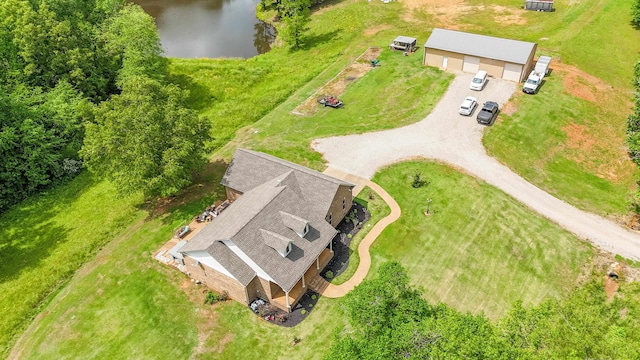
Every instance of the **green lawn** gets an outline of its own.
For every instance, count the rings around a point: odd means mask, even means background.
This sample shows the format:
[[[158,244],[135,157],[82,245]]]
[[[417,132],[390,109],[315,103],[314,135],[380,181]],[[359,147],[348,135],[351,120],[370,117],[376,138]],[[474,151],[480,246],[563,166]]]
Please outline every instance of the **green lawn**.
[[[278,328],[259,321],[242,306],[230,302],[211,310],[201,305],[198,292],[178,289],[184,278],[150,259],[150,253],[168,238],[173,227],[222,194],[211,180],[177,200],[185,205],[153,212],[138,197],[118,198],[110,185],[83,174],[72,182],[25,201],[0,216],[0,310],[0,354],[4,355],[37,314],[45,311],[17,346],[24,358],[39,357],[160,358],[169,357],[234,358],[247,357],[281,358],[286,357],[319,358],[331,340],[332,329],[345,327],[338,301],[322,300],[304,323],[293,329]],[[310,25],[308,49],[296,51],[279,48],[250,60],[172,60],[172,80],[191,90],[191,103],[214,124],[211,143],[216,151],[214,158],[229,158],[235,146],[249,146],[320,170],[323,159],[308,146],[313,138],[397,127],[417,121],[427,115],[446,89],[453,76],[421,65],[421,53],[404,58],[399,52],[382,51],[380,66],[346,87],[344,110],[322,109],[312,116],[295,116],[288,113],[370,46],[385,47],[398,34],[417,36],[422,44],[434,24],[428,15],[413,23],[399,18],[401,3],[361,2],[337,2],[316,14]],[[513,98],[517,109],[511,116],[505,111],[485,135],[487,150],[535,184],[582,208],[619,216],[627,212],[626,201],[638,171],[625,165],[623,140],[625,117],[630,108],[632,66],[638,50],[638,33],[628,25],[631,0],[556,1],[556,13],[519,12],[512,2],[500,0],[491,4],[506,6],[527,20],[526,25],[501,21],[492,5],[463,14],[457,20],[475,32],[539,42],[539,53],[553,56],[597,76],[613,87],[598,104],[574,98],[563,87],[563,71],[553,72],[538,95]],[[557,296],[574,284],[581,265],[589,261],[590,251],[570,235],[537,216],[497,190],[443,166],[425,163],[408,163],[384,171],[375,178],[403,206],[403,217],[374,244],[374,266],[384,259],[398,259],[409,269],[414,283],[424,286],[431,301],[444,301],[462,310],[484,311],[493,318],[504,312],[512,301],[519,298],[532,305],[546,296]],[[406,175],[419,166],[432,182],[425,189],[405,191]],[[590,145],[568,142],[568,129],[582,129]],[[428,197],[437,214],[427,219],[421,212]],[[299,346],[290,346],[294,335],[303,338]],[[89,262],[70,283],[69,279],[85,262]],[[486,4],[478,0],[469,0],[471,5]]]
[[[303,88],[299,96],[294,96],[259,121],[251,126],[252,131],[244,133],[230,146],[236,146],[239,141],[245,146],[262,151],[320,170],[324,168],[324,163],[319,154],[312,151],[309,146],[312,140],[318,138],[392,128],[417,122],[430,112],[447,88],[453,76],[435,69],[422,66],[420,56],[403,57],[401,53],[384,51],[380,56],[381,66],[370,71],[363,77],[350,84],[341,98],[346,105],[342,109],[322,108],[314,115],[304,116],[294,115],[289,112],[307,98],[312,89]]]
[[[537,304],[549,297],[557,298],[576,284],[576,279],[589,263],[592,253],[589,246],[490,185],[440,164],[428,162],[404,162],[382,170],[372,179],[385,189],[401,206],[402,217],[386,229],[372,246],[373,267],[368,276],[375,274],[375,269],[384,261],[397,260],[405,267],[413,284],[424,287],[428,300],[433,303],[444,302],[461,311],[482,312],[494,319],[506,313],[514,301],[521,300],[527,305]],[[413,174],[420,171],[430,183],[424,187],[416,189],[411,186]],[[430,218],[424,215],[427,199],[432,199]]]
[[[142,214],[136,207],[140,198],[117,198],[113,187],[104,182],[94,182],[86,172],[69,183],[32,198],[14,207],[0,216],[0,257],[4,259],[0,263],[0,306],[2,317],[0,324],[0,355],[8,349],[4,346],[14,340],[14,336],[21,332],[31,319],[43,309],[47,298],[63,286],[81,264],[91,259],[99,248],[133,228],[144,218]]]
[[[624,95],[609,90],[598,93],[608,102],[592,102],[571,96],[562,85],[567,73],[558,70],[546,79],[539,93],[533,96],[518,93],[512,100],[516,110],[513,114],[502,113],[497,123],[486,131],[483,140],[489,154],[498,158],[531,182],[560,198],[585,210],[618,217],[628,214],[631,195],[636,187],[635,182],[638,172],[636,166],[629,160],[624,148],[625,124],[628,102]]]
[[[212,200],[211,195],[173,210],[172,215],[147,219],[142,226],[105,247],[96,257],[82,268],[65,289],[57,294],[14,349],[20,359],[92,358],[107,359],[220,358],[224,359],[297,357],[305,359],[316,359],[322,357],[325,345],[331,342],[333,328],[343,329],[346,321],[338,315],[336,300],[321,299],[302,324],[293,328],[280,327],[266,322],[253,314],[249,308],[233,301],[213,306],[204,304],[203,288],[194,284],[185,275],[152,259],[151,254],[171,237],[172,229],[188,214],[196,213]],[[301,338],[301,343],[294,348],[291,344],[294,337]],[[221,195],[214,192],[213,197]]]
[[[390,213],[390,210],[386,203],[373,191],[369,187],[365,187],[354,200],[367,208],[371,216],[365,226],[351,239],[349,247],[350,254],[349,263],[347,267],[343,273],[331,280],[333,284],[338,285],[343,283],[350,279],[357,269],[360,261],[359,255],[357,250],[360,243],[369,232],[372,227],[379,221]]]

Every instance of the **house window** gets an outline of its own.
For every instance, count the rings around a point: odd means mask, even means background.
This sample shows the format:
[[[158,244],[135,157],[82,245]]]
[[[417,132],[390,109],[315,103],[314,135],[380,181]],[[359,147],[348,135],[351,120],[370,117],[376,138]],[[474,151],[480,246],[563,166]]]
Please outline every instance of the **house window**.
[[[346,208],[346,198],[343,197],[342,208],[344,211]]]
[[[330,225],[331,223],[332,225],[332,213],[329,213],[328,221]]]
[[[303,238],[309,231],[309,225],[307,222],[305,225],[304,232],[302,236]]]
[[[290,241],[287,246],[286,252],[284,256],[286,257],[291,251],[292,249],[292,245]]]

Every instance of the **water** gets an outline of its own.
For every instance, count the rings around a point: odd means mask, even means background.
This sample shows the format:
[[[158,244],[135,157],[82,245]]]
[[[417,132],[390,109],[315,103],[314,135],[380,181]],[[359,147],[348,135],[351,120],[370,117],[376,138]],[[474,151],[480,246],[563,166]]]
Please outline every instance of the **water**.
[[[155,18],[158,31],[166,56],[181,58],[200,58],[235,57],[248,58],[269,51],[271,43],[275,37],[275,30],[269,25],[255,18],[255,9],[260,0],[131,0],[141,6],[147,13]]]

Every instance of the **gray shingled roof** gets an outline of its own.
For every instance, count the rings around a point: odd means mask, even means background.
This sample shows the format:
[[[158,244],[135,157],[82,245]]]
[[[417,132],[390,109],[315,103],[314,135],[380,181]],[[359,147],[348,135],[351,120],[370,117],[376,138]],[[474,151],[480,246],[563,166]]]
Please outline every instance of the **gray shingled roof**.
[[[535,43],[513,40],[469,33],[457,31],[435,28],[425,44],[425,48],[431,48],[459,53],[462,54],[504,61],[517,64],[526,64],[531,54],[535,49]]]
[[[353,187],[355,185],[290,162],[259,152],[238,148],[235,153],[233,158],[226,171],[221,183],[225,186],[244,193],[280,175],[293,171],[292,176],[283,180],[293,187],[297,186],[302,196],[319,212],[323,212],[326,217],[332,201],[339,186],[343,185]]]
[[[336,233],[335,229],[324,220],[325,212],[319,212],[300,192],[301,184],[289,169],[283,174],[247,191],[215,219],[191,239],[180,251],[185,252],[205,250],[246,286],[255,276],[255,272],[221,241],[230,241],[264,271],[285,291],[290,291],[319,255],[328,245]],[[283,222],[281,212],[286,212],[302,219],[308,219],[310,229],[305,238],[301,238]],[[262,236],[265,232],[275,234],[292,242],[292,250],[286,257],[282,257],[272,246],[266,244]]]

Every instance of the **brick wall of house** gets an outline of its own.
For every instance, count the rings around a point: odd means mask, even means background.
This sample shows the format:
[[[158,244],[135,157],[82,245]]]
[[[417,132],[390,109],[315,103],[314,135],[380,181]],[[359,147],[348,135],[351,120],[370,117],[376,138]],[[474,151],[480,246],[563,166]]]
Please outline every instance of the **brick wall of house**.
[[[329,209],[329,212],[326,216],[327,222],[329,218],[329,213],[331,213],[332,217],[332,224],[335,228],[339,224],[342,219],[346,216],[352,205],[353,199],[352,192],[348,186],[340,186],[338,189]],[[347,200],[346,201],[346,205],[343,209],[343,199]]]
[[[236,190],[226,187],[226,195],[228,200],[234,201],[238,199],[243,193],[240,192]]]
[[[209,267],[201,263],[195,266],[195,260],[188,256],[184,257],[187,272],[191,278],[202,281],[206,286],[217,292],[221,292],[226,291],[229,295],[229,297],[241,303],[246,304],[250,301],[247,297],[245,291],[245,287],[236,280]]]
[[[258,276],[256,276],[247,287],[247,292],[249,296],[249,300],[251,301],[257,297],[261,298],[265,300],[270,300],[271,298],[270,292],[269,290],[268,281],[263,279]]]

